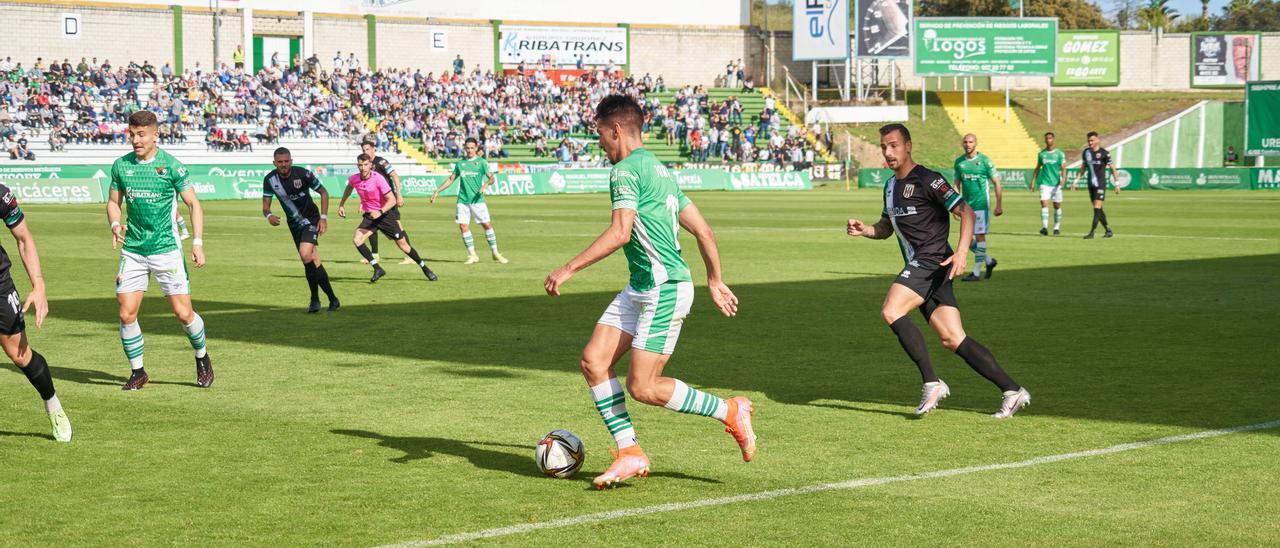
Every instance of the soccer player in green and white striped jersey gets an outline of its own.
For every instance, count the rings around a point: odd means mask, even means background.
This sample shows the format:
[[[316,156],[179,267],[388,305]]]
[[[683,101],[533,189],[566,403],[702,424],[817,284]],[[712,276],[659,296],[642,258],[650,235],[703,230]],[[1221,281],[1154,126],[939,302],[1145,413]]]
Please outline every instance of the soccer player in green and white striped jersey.
[[[971,133],[964,136],[962,142],[964,153],[954,161],[955,180],[964,198],[975,214],[974,239],[970,248],[975,254],[974,272],[964,277],[961,281],[977,281],[982,279],[983,269],[986,268],[985,278],[990,278],[994,269],[998,264],[995,258],[989,255],[986,236],[993,217],[1002,215],[1002,188],[993,163],[987,156],[976,150],[977,136]],[[990,206],[990,188],[993,184],[995,188],[996,204],[993,210]]]
[[[634,99],[625,95],[611,95],[599,102],[595,119],[600,145],[614,166],[610,179],[612,223],[589,247],[547,277],[543,285],[549,295],[558,296],[562,285],[578,272],[623,248],[629,265],[630,281],[604,312],[583,352],[580,367],[590,387],[593,401],[618,445],[615,462],[592,483],[602,489],[637,475],[647,476],[650,462],[639,446],[613,366],[630,350],[632,355],[626,386],[633,398],[651,405],[661,405],[675,411],[712,417],[723,422],[739,446],[745,462],[754,458],[756,438],[751,423],[752,401],[740,396],[725,400],[689,386],[681,380],[662,376],[663,369],[674,350],[683,322],[692,305],[693,289],[690,270],[679,252],[678,231],[682,226],[695,236],[705,264],[712,301],[725,316],[735,316],[739,300],[723,282],[715,235],[695,205],[681,192],[672,173],[650,152],[642,148],[641,126],[644,112]]]
[[[143,366],[144,340],[137,316],[150,276],[154,276],[169,301],[177,319],[182,323],[195,354],[198,387],[207,388],[212,384],[214,377],[206,345],[204,321],[191,307],[190,282],[180,244],[181,240],[175,217],[179,195],[190,209],[192,238],[192,260],[198,268],[205,264],[202,235],[203,213],[194,189],[188,182],[188,170],[173,156],[157,148],[158,122],[153,112],[143,110],[133,113],[128,120],[128,137],[134,151],[117,159],[111,168],[107,214],[113,236],[113,247],[123,245],[116,284],[122,345],[132,368],[131,377],[121,389],[139,390],[150,380]],[[128,212],[127,224],[122,224],[121,219],[126,203]]]
[[[484,227],[486,240],[490,247],[493,259],[503,265],[509,262],[498,250],[496,234],[492,225],[488,208],[484,198],[485,190],[495,182],[495,175],[485,158],[479,154],[479,143],[477,139],[468,137],[464,146],[466,158],[455,163],[453,172],[432,195],[430,202],[434,204],[440,193],[456,181],[460,184],[457,199],[455,220],[460,229],[463,242],[469,255],[464,264],[474,264],[479,262],[474,245],[473,237],[469,227],[472,217]]]

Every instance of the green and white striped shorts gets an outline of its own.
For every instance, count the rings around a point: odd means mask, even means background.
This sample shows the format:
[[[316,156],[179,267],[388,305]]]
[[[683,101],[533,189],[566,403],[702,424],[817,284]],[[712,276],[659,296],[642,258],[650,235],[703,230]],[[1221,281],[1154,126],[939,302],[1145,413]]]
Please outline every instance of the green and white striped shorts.
[[[638,291],[629,286],[617,295],[597,323],[619,329],[633,336],[632,348],[667,355],[673,354],[685,317],[689,314],[693,300],[694,285],[687,281],[671,281],[645,291]]]

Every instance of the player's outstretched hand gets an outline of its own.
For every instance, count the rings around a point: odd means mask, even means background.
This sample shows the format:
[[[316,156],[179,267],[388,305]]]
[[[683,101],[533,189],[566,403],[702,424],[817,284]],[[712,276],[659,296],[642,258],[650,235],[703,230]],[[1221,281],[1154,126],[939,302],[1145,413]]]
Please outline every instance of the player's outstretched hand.
[[[124,225],[117,225],[112,228],[113,237],[112,250],[116,249],[124,243],[124,237],[128,227]]]
[[[736,316],[739,301],[735,294],[722,282],[709,282],[708,284],[712,299],[717,308],[727,317],[732,317]]]
[[[320,219],[317,226],[319,235],[324,235],[327,231],[327,220],[323,219]]]
[[[48,312],[48,303],[43,286],[38,288],[33,288],[26,298],[22,308],[24,316],[33,304],[36,309],[36,324],[38,328],[42,326],[44,320]]]
[[[203,246],[192,245],[192,259],[194,263],[197,268],[203,267],[205,264],[205,258],[203,250]]]
[[[847,223],[847,234],[852,237],[863,236],[867,235],[868,233],[866,225],[861,221],[857,219],[849,219]]]
[[[567,267],[561,267],[548,275],[544,282],[544,288],[549,296],[560,296],[560,287],[570,279],[574,273]]]
[[[429,203],[434,204],[438,198],[439,194],[436,191],[431,197]]]
[[[345,206],[340,205],[338,209],[338,214],[340,218],[346,218],[345,210]]]
[[[967,249],[956,253],[940,263],[941,267],[950,265],[950,270],[949,279],[953,279],[959,277],[965,273],[967,268]]]
[[[273,214],[266,218],[271,226],[279,226],[281,221],[279,217]]]

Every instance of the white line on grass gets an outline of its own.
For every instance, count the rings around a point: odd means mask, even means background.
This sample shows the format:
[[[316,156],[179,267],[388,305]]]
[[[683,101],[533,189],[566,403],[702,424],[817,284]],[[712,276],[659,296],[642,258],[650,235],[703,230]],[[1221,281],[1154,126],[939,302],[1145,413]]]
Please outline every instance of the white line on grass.
[[[528,523],[443,536],[430,540],[411,541],[387,546],[397,548],[451,544],[526,533],[538,530],[560,528],[654,514],[679,511],[744,502],[758,501],[790,496],[828,491],[855,489],[916,480],[942,478],[990,471],[1022,468],[1082,458],[1106,455],[1163,445],[1216,437],[1235,433],[1280,428],[1280,420],[1172,436],[1145,441],[1127,443],[1096,449],[1037,457],[1021,461],[967,467],[905,475],[848,480],[843,482],[818,484],[738,495],[601,512],[541,522]]]
[[[1123,233],[1119,237],[1125,237],[1175,239],[1215,240],[1234,241],[1278,241],[1274,238],[1225,237],[1164,234],[1145,234]],[[993,234],[1002,234],[1024,236],[1029,236],[1038,235],[1038,232],[996,232]]]

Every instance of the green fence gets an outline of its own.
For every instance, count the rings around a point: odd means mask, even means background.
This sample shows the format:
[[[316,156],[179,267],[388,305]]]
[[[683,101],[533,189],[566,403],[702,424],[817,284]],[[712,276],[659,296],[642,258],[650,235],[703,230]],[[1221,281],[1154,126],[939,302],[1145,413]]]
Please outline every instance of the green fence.
[[[0,166],[0,182],[10,187],[21,201],[33,203],[105,203],[109,181],[106,166]],[[608,192],[610,169],[569,169],[523,173],[499,173],[487,192],[491,195],[533,195]],[[720,169],[671,169],[683,190],[753,191],[758,190],[806,190],[812,188],[811,174],[806,171],[737,173]],[[274,168],[261,165],[188,165],[189,180],[202,200],[261,199],[264,177]],[[357,170],[354,166],[312,165],[306,167],[317,174],[331,194],[341,194],[348,178]],[[431,196],[445,179],[445,175],[413,175],[400,178],[405,197]],[[455,196],[458,186],[454,184],[441,195]]]
[[[1252,189],[1280,189],[1280,168],[1124,168],[1117,170],[1120,175],[1119,186],[1125,190],[1184,190],[1229,189],[1245,190]],[[1033,169],[997,169],[1002,186],[1007,189],[1028,189]],[[861,169],[858,175],[858,186],[864,188],[881,188],[892,174],[889,169]],[[1069,182],[1079,170],[1069,170]]]

